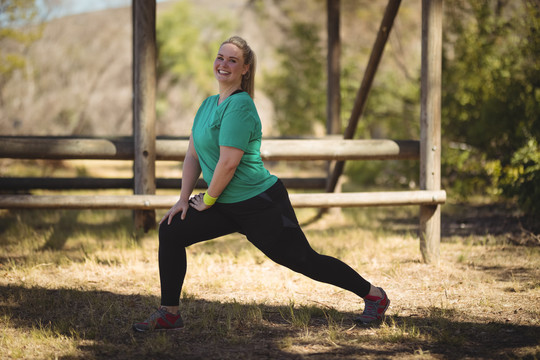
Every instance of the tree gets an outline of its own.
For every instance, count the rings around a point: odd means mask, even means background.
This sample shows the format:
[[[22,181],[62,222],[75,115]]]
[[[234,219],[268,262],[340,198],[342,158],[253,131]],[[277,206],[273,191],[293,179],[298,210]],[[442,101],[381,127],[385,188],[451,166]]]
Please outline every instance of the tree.
[[[7,82],[17,70],[23,69],[26,64],[26,60],[25,51],[28,45],[41,37],[42,28],[38,26],[27,26],[34,25],[34,22],[37,17],[37,8],[35,0],[0,0],[0,104],[3,104],[2,90]]]
[[[191,83],[195,85],[195,90],[207,96],[215,92],[215,81],[211,71],[213,62],[220,44],[230,34],[234,24],[223,15],[213,14],[201,14],[199,9],[194,9],[188,1],[180,1],[170,10],[158,17],[157,22],[158,80],[174,83]],[[200,96],[193,96],[190,100],[202,97]]]
[[[276,121],[280,133],[291,135],[304,135],[313,133],[313,127],[314,123],[325,124],[325,86],[324,65],[321,59],[325,57],[320,45],[319,29],[316,24],[296,22],[291,25],[289,32],[288,41],[277,49],[280,65],[274,74],[265,76],[264,89],[274,103]]]

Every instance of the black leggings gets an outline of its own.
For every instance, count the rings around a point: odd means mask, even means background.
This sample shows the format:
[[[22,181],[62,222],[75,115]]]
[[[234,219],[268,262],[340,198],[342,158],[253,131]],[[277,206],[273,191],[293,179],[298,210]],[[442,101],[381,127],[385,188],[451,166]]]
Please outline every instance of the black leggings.
[[[182,221],[179,214],[173,218],[170,225],[165,222],[159,227],[159,266],[161,286],[161,306],[179,306],[179,299],[187,267],[185,247],[200,242],[236,232],[244,233],[249,241],[275,262],[318,281],[334,285],[364,297],[369,293],[371,284],[345,263],[335,258],[319,254],[312,249],[299,225],[285,188],[279,179],[271,188],[259,195],[241,202],[229,204],[217,203],[207,210],[200,212],[191,207]]]

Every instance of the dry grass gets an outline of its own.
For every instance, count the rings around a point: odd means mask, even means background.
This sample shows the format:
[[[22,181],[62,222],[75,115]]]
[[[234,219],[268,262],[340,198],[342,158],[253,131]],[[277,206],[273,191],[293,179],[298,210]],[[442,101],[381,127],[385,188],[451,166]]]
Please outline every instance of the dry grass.
[[[186,327],[182,332],[137,334],[131,331],[131,323],[145,317],[159,302],[156,233],[137,239],[131,234],[131,213],[119,211],[1,211],[0,219],[0,359],[94,358],[227,359],[231,358],[316,359],[398,358],[446,359],[461,358],[514,358],[537,359],[540,355],[540,247],[513,245],[518,234],[511,229],[493,234],[479,226],[469,227],[473,220],[466,214],[502,214],[491,207],[455,207],[447,205],[443,208],[445,226],[439,266],[422,264],[416,236],[416,208],[349,209],[342,218],[326,218],[304,228],[314,248],[323,253],[341,258],[370,280],[386,289],[393,302],[386,320],[379,327],[359,327],[351,320],[361,309],[361,304],[355,296],[332,286],[316,283],[271,262],[240,236],[234,235],[188,248],[189,267],[181,305]],[[303,210],[298,215],[304,222],[312,217],[314,210]]]

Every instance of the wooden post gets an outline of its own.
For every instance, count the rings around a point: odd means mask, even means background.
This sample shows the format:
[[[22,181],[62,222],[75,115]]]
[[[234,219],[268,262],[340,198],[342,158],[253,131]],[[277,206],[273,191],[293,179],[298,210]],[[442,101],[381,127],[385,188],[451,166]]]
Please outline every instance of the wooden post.
[[[133,35],[133,126],[134,148],[134,194],[155,194],[155,168],[156,150],[155,125],[156,67],[156,0],[133,0],[132,7]],[[134,225],[137,230],[144,229],[145,233],[156,226],[155,210],[136,210],[134,214]]]
[[[358,91],[348,124],[343,137],[345,139],[352,139],[356,130],[358,122],[364,110],[371,87],[374,78],[383,53],[384,48],[399,8],[401,0],[389,0],[374,44],[371,53],[364,75],[362,82]],[[341,161],[337,161],[329,179],[326,191],[333,192],[343,171],[345,162]]]
[[[340,118],[341,106],[340,79],[340,57],[341,53],[340,30],[340,0],[327,0],[327,121],[327,135],[341,134],[342,130],[341,117]],[[329,213],[336,218],[342,217],[341,209],[336,207],[331,209],[321,209],[319,216],[323,213]],[[330,179],[331,172],[335,165],[334,161],[327,162],[327,179]],[[341,186],[337,186],[335,191],[341,191]]]
[[[442,0],[422,0],[422,44],[421,67],[421,120],[420,161],[420,184],[421,190],[440,190],[441,176],[440,172],[441,162],[441,83],[442,49]],[[440,254],[440,242],[441,220],[440,205],[420,205],[420,249],[425,263],[438,263]]]
[[[340,87],[340,54],[341,50],[340,35],[340,0],[327,0],[327,23],[328,39],[327,44],[328,48],[327,63],[327,134],[341,134],[340,106],[341,104]]]

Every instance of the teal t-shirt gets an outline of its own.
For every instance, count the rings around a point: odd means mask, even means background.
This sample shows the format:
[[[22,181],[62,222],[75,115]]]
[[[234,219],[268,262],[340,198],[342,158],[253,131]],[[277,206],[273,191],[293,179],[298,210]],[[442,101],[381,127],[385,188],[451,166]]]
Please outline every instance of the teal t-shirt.
[[[222,203],[232,203],[246,200],[267,190],[277,181],[277,177],[270,174],[263,164],[260,153],[262,134],[261,122],[252,99],[245,91],[230,96],[218,105],[219,95],[215,95],[208,98],[203,102],[196,114],[192,129],[192,136],[196,152],[198,156],[204,180],[210,185],[220,154],[220,146],[228,146],[241,149],[244,153],[232,179],[217,200]]]

